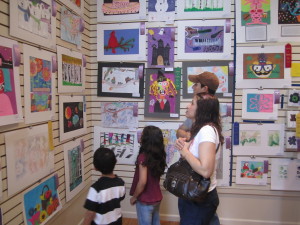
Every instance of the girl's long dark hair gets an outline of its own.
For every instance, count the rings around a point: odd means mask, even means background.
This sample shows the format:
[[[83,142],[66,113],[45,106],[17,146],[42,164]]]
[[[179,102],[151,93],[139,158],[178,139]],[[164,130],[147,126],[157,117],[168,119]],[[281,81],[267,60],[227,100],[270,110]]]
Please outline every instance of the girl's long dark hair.
[[[158,127],[154,126],[146,126],[143,130],[141,138],[141,146],[139,152],[139,154],[144,153],[146,157],[145,163],[142,165],[146,166],[152,175],[152,176],[156,178],[160,178],[162,174],[163,174],[166,167],[166,154],[164,146],[163,137],[162,131]]]
[[[222,128],[221,123],[220,110],[218,98],[210,94],[203,93],[199,93],[196,95],[197,99],[197,107],[195,116],[195,120],[192,126],[191,131],[191,139],[193,139],[197,134],[202,127],[206,125],[211,125],[216,128],[217,131],[219,136],[220,143],[223,144],[224,142],[224,138],[222,134]]]

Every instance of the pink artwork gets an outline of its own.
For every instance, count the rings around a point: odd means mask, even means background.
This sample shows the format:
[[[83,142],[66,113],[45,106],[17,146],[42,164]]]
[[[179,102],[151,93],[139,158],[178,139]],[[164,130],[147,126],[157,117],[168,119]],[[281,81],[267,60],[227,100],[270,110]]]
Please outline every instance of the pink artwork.
[[[273,97],[275,97],[271,94],[255,94],[249,93],[247,96],[247,111],[250,112],[273,112],[273,104],[274,100]]]

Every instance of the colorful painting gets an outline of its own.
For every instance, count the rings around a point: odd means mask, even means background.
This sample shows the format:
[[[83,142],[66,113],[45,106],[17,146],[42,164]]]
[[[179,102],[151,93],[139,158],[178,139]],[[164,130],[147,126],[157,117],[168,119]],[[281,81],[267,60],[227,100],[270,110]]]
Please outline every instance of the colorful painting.
[[[58,189],[58,179],[56,174],[48,179],[41,183],[40,183],[35,187],[24,194],[23,199],[24,208],[23,209],[25,224],[28,225],[40,225],[44,224],[56,214],[62,207],[59,196]]]
[[[224,0],[211,1],[203,0],[196,1],[192,0],[185,0],[185,7],[184,11],[187,12],[192,12],[197,11],[195,12],[210,11],[223,11],[224,7]]]
[[[48,125],[44,123],[44,125],[35,126],[33,127],[5,133],[6,153],[7,161],[10,162],[7,166],[8,190],[8,195],[10,196],[20,191],[42,178],[53,172],[54,168],[54,154],[49,148]]]
[[[81,18],[78,16],[77,16],[70,11],[65,7],[63,7],[65,6],[61,7],[61,39],[71,43],[75,44],[80,47],[81,47],[82,37],[81,39],[80,24]]]
[[[101,105],[102,112],[101,113],[102,126],[105,127],[126,128],[137,128],[138,126],[138,102],[102,102]]]
[[[288,106],[291,107],[299,107],[300,105],[300,91],[298,90],[289,90],[288,93]]]
[[[286,114],[287,112],[286,117],[286,127],[289,128],[296,128],[296,117],[297,113],[300,113],[300,111],[287,111]]]
[[[165,22],[174,21],[175,19],[175,0],[149,0],[148,3],[148,21],[167,21]]]
[[[257,25],[265,25],[270,24],[270,20],[271,16],[270,14],[271,10],[270,5],[270,0],[241,0],[241,10],[242,26]]]
[[[175,28],[165,27],[161,27],[163,28],[148,28],[148,67],[163,68],[170,67],[174,68],[174,38]]]
[[[300,1],[298,0],[279,0],[278,3],[278,24],[300,24]]]
[[[297,141],[296,132],[290,132],[288,131],[284,134],[286,134],[286,139],[285,137],[286,142],[285,143],[286,147],[286,151],[297,151]]]

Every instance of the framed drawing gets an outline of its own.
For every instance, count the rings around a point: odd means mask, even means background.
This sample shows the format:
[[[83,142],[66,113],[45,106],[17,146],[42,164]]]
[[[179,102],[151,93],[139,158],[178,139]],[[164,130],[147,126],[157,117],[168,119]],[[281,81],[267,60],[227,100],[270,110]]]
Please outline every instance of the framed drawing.
[[[166,23],[170,23],[175,20],[175,0],[168,0],[164,1],[158,0],[160,1],[154,0],[148,0],[148,21],[166,21]]]
[[[231,0],[225,1],[227,0],[219,0],[213,1],[201,0],[197,1],[189,0],[179,0],[181,1],[176,1],[177,3],[177,19],[181,20],[182,19],[197,19],[218,18],[230,18],[231,16]]]
[[[261,125],[253,124],[239,124],[239,130],[234,130],[234,138],[238,138],[238,145],[233,145],[233,154],[236,155],[283,155],[284,151],[284,140],[285,133],[284,128],[284,124],[259,124]],[[234,143],[237,141],[235,139]]]
[[[108,63],[98,62],[98,85],[97,94],[98,96],[115,97],[138,98],[143,98],[144,88],[144,63],[120,63],[114,62]]]
[[[242,104],[242,119],[263,120],[277,120],[278,112],[278,104],[274,104],[275,100],[274,99],[274,90],[265,90],[247,89],[243,89]]]
[[[223,60],[229,60],[231,57],[231,33],[226,30],[225,20],[193,20],[189,21],[178,21],[178,45],[177,60],[214,60],[218,59]]]
[[[7,165],[8,193],[9,197],[10,196],[22,190],[28,186],[48,175],[54,171],[54,155],[53,151],[50,151],[49,148],[48,125],[46,124],[30,127],[29,128],[8,132],[4,134],[5,138],[6,148],[6,155],[8,164]]]
[[[19,38],[48,48],[55,49],[56,45],[56,19],[53,12],[52,0],[42,0],[38,1],[32,0],[20,0],[18,1],[10,1],[10,15],[16,15],[14,16],[10,16],[10,35]]]
[[[281,46],[266,46],[237,47],[236,75],[236,87],[239,88],[289,88],[291,85],[291,74],[290,76],[291,68],[285,68],[285,48],[282,44]]]
[[[164,68],[169,67],[173,68],[174,66],[174,56],[175,28],[173,27],[164,27],[160,28],[148,28],[148,64],[147,64],[150,69],[152,67],[157,68]]]
[[[52,57],[56,57],[53,53],[27,45],[23,45],[24,69],[24,88],[25,110],[25,123],[27,124],[50,120],[54,119],[55,111],[55,74],[52,69]]]
[[[102,125],[103,127],[124,128],[138,128],[138,102],[122,102],[118,101],[120,102],[101,102],[101,117]]]
[[[58,186],[58,178],[56,174],[41,183],[37,184],[35,187],[30,190],[25,192],[23,196],[23,207],[24,221],[26,225],[41,225],[46,224],[60,209],[61,211],[62,205],[59,197]]]
[[[233,74],[230,74],[230,63],[232,63],[232,61],[202,61],[203,62],[197,61],[199,62],[183,62],[182,65],[183,92],[182,95],[183,98],[193,98],[193,82],[189,81],[188,79],[188,75],[195,75],[200,74],[206,71],[211,72],[217,75],[219,79],[219,87],[216,92],[216,96],[219,97],[232,97],[233,87],[234,86],[233,81]]]
[[[297,140],[298,138],[296,136],[296,132],[292,132],[286,131],[285,134],[286,135],[285,140],[285,147],[286,147],[285,151],[297,151]]]
[[[67,143],[63,145],[64,151],[65,173],[66,195],[66,201],[70,200],[75,196],[83,189],[85,184],[84,181],[84,172],[83,151],[83,139],[78,139]]]
[[[288,107],[299,107],[300,105],[300,90],[289,90],[288,93]]]
[[[84,2],[86,1],[82,0],[64,0],[61,2],[73,11],[79,15],[83,15],[84,11]]]
[[[97,24],[97,61],[113,61],[117,62],[136,61],[146,61],[146,42],[145,27],[140,23],[120,23],[118,24]]]
[[[296,191],[300,191],[300,160],[294,159],[274,158],[272,159],[271,172],[271,190],[283,190]]]
[[[21,100],[20,84],[19,71],[19,67],[15,66],[17,60],[20,64],[20,58],[18,58],[15,49],[18,45],[18,42],[6,38],[0,37],[0,98],[1,105],[0,112],[0,126],[16,123],[23,122],[23,118]]]
[[[236,174],[236,184],[260,185],[267,185],[268,166],[268,162],[269,163],[267,158],[261,158],[255,157],[257,158],[245,157],[237,157]]]
[[[58,46],[57,47],[58,69],[58,93],[77,92],[84,92],[85,88],[85,69],[83,60],[83,56],[81,53],[65,48]]]
[[[296,128],[296,117],[297,113],[300,113],[300,111],[287,111],[286,114],[286,128]]]
[[[85,101],[83,96],[61,96],[60,94],[59,99],[59,121],[60,141],[61,141],[72,138],[77,136],[86,134],[86,130],[87,126],[86,121],[86,110]]]
[[[114,0],[97,0],[97,21],[98,23],[109,22],[119,22],[132,21],[145,20],[146,18],[146,2],[142,0],[128,0],[124,1]]]
[[[221,118],[222,130],[223,134],[226,135],[225,132],[231,132],[232,128],[232,115],[233,117],[232,108],[232,103],[220,103],[220,114]],[[228,133],[229,136],[232,133]]]
[[[180,95],[178,86],[176,84],[180,83],[180,76],[172,72],[165,72],[160,69],[146,69],[146,79],[145,98],[144,117],[171,118],[179,118],[180,102]]]
[[[106,128],[95,126],[94,129],[94,152],[100,147],[105,147],[111,149],[115,153],[117,160],[117,164],[127,164],[134,165],[139,151],[138,149],[137,134],[135,131],[131,131],[127,129]]]

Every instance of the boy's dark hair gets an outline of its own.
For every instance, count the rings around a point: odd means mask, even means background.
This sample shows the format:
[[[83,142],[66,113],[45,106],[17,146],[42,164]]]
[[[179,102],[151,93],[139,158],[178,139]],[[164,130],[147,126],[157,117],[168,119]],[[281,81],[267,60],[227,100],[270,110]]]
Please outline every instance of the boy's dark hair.
[[[101,147],[95,151],[93,158],[93,163],[95,168],[103,174],[111,174],[113,171],[117,161],[116,158],[116,157],[113,151],[107,148]]]

